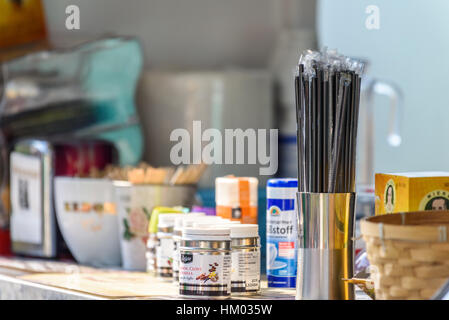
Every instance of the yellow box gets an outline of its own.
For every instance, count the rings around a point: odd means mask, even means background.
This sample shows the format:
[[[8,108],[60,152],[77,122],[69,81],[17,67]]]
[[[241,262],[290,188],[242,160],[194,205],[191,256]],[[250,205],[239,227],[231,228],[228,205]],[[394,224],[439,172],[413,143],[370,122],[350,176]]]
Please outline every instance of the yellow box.
[[[380,173],[375,175],[375,211],[376,215],[380,215],[390,213],[429,210],[449,210],[449,172],[410,172],[408,173],[400,173],[384,174]]]

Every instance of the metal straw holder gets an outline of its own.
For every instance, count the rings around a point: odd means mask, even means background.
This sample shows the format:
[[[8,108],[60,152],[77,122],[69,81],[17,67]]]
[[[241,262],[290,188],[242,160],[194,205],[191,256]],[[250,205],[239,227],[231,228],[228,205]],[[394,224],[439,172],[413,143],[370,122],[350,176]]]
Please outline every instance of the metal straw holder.
[[[300,233],[298,261],[298,275],[296,299],[315,300],[349,300],[354,299],[354,286],[342,280],[353,277],[354,254],[353,243],[355,216],[355,193],[307,193],[297,192],[298,206],[298,220]]]

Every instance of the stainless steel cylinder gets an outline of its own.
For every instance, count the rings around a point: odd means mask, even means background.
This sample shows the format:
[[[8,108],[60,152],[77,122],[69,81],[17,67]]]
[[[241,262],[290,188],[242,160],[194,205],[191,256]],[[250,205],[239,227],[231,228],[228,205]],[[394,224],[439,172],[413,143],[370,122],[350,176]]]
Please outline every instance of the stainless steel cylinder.
[[[296,299],[307,300],[349,300],[354,299],[354,286],[342,280],[353,277],[354,256],[353,243],[355,216],[355,193],[305,193],[297,192],[298,206],[298,221],[300,233],[298,259],[298,277]]]

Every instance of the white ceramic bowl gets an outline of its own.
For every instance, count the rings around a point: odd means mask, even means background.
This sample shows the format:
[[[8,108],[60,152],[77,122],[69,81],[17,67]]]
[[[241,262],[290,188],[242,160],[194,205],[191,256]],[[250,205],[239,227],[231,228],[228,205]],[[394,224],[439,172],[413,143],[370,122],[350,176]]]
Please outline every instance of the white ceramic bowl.
[[[55,202],[57,221],[63,237],[72,254],[79,263],[96,266],[119,266],[121,262],[120,244],[119,240],[117,214],[115,203],[113,186],[112,181],[105,179],[62,177],[54,177]]]

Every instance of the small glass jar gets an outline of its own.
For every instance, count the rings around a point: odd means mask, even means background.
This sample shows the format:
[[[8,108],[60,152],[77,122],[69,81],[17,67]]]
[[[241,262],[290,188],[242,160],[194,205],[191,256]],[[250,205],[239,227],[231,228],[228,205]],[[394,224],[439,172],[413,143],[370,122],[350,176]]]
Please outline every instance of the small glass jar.
[[[189,223],[186,221],[192,221],[189,226],[193,226],[193,221],[200,219],[207,218],[203,212],[193,212],[178,216],[175,218],[174,222],[173,237],[172,235],[173,241],[172,267],[173,281],[178,285],[179,277],[179,255],[180,257],[179,249],[182,236],[182,230],[184,223],[187,224]]]
[[[174,245],[173,236],[174,224],[175,218],[179,216],[179,214],[164,214],[159,216],[158,225],[158,231],[157,233],[158,243],[156,247],[156,273],[158,277],[171,280],[173,275],[172,270],[173,257]]]
[[[157,233],[150,233],[147,240],[146,247],[145,258],[146,256],[146,271],[150,274],[154,276],[156,275],[156,250],[158,243]]]
[[[216,228],[191,227],[183,228],[180,250],[180,261],[179,292],[181,296],[198,298],[221,299],[229,298],[231,294],[231,245],[230,228],[217,226]]]
[[[173,273],[173,282],[177,284],[179,280],[179,258],[180,254],[179,249],[182,236],[182,221],[185,219],[179,219],[179,218],[175,220],[175,224],[173,234],[173,242],[174,246],[173,253],[173,265],[172,269]]]
[[[231,284],[231,289],[232,295],[252,295],[260,293],[260,238],[258,232],[258,224],[236,224],[230,226],[231,234],[232,261]]]

